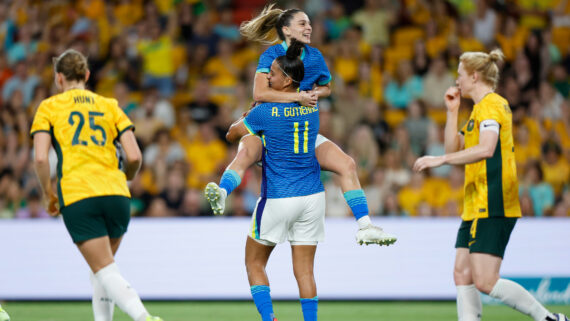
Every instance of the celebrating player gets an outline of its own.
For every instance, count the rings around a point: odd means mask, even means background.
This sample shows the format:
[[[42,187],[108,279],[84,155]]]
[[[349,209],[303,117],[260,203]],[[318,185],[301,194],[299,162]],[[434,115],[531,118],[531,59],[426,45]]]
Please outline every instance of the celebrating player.
[[[268,259],[276,244],[287,240],[291,243],[294,274],[298,284],[302,309],[305,321],[316,321],[318,300],[313,272],[314,259],[318,241],[324,240],[324,227],[325,203],[324,188],[320,180],[320,167],[315,156],[315,145],[319,127],[318,107],[304,107],[297,103],[264,103],[257,106],[231,126],[227,136],[228,140],[235,141],[247,134],[259,135],[263,138],[264,151],[262,155],[263,167],[261,194],[252,217],[252,229],[246,243],[246,265],[253,298],[263,321],[275,321],[270,294],[269,283],[265,270]],[[275,59],[265,79],[272,90],[295,93],[304,77],[304,64],[299,58],[304,44],[296,40],[292,40],[285,55]]]
[[[254,99],[259,102],[299,102],[304,106],[316,106],[318,98],[330,96],[330,84],[331,76],[323,57],[319,50],[309,46],[312,29],[307,15],[299,9],[279,10],[270,5],[263,10],[259,16],[241,25],[241,32],[243,36],[250,40],[271,44],[280,39],[282,43],[269,47],[260,57],[254,81]],[[372,225],[368,212],[367,200],[359,181],[354,160],[346,154],[335,144],[319,134],[316,143],[316,155],[321,167],[339,175],[339,180],[344,196],[358,223],[359,229],[356,237],[358,243],[388,245],[394,243],[398,239],[394,236],[386,233],[380,228]],[[260,138],[253,136],[246,136],[241,140],[236,157],[227,168],[223,175],[219,186],[214,183],[209,183],[205,192],[215,214],[223,214],[227,195],[240,183],[246,169],[253,164],[261,159],[262,149]],[[300,86],[300,92],[288,92],[278,91],[268,86],[266,78],[272,63],[277,57],[284,55],[293,38],[298,40],[304,44],[301,59],[304,64],[305,74]]]
[[[512,130],[512,114],[507,101],[494,92],[499,78],[499,69],[497,65],[504,57],[502,52],[497,49],[488,54],[481,52],[467,52],[461,55],[456,83],[457,87],[450,87],[445,94],[445,102],[448,110],[445,131],[445,146],[446,154],[442,156],[425,156],[418,159],[413,168],[417,171],[446,164],[465,165],[465,187],[464,210],[457,238],[454,277],[457,288],[457,308],[459,321],[473,321],[481,319],[482,308],[479,290],[519,311],[530,316],[536,321],[557,321],[568,320],[564,315],[551,313],[520,285],[512,281],[500,278],[499,272],[506,246],[516,222],[521,215],[518,194],[518,188]],[[469,120],[458,134],[457,127],[460,97],[472,99],[475,104]]]
[[[119,107],[116,100],[103,97],[85,89],[85,83],[89,76],[86,57],[74,50],[67,50],[54,61],[56,86],[63,92],[43,101],[38,108],[31,128],[34,144],[34,165],[50,215],[56,216],[60,211],[69,234],[90,267],[93,290],[92,302],[95,321],[105,321],[112,320],[115,303],[135,321],[161,321],[162,319],[149,315],[136,292],[122,276],[113,259],[130,220],[130,194],[126,181],[132,179],[140,168],[142,157],[134,135],[132,123]],[[51,189],[48,152],[52,143],[58,155],[57,174],[57,193]],[[119,168],[116,144],[117,139],[121,144],[126,154],[126,168],[124,174]]]

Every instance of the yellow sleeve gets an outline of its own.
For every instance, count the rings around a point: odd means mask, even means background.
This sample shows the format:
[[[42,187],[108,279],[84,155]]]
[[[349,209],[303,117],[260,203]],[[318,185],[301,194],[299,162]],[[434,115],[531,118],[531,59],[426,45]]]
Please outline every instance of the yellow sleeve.
[[[491,100],[483,104],[478,112],[477,123],[479,125],[481,121],[488,120],[494,120],[503,126],[504,120],[504,111],[509,107],[500,101],[496,100]]]
[[[32,136],[38,132],[46,132],[51,133],[52,127],[51,113],[50,112],[46,102],[45,101],[40,104],[37,110],[30,130],[30,136]]]
[[[128,117],[124,112],[118,105],[117,101],[115,99],[111,99],[112,109],[113,107],[115,118],[115,125],[117,129],[118,133],[117,137],[120,137],[124,132],[128,130],[133,130],[134,132],[134,126],[130,119]]]

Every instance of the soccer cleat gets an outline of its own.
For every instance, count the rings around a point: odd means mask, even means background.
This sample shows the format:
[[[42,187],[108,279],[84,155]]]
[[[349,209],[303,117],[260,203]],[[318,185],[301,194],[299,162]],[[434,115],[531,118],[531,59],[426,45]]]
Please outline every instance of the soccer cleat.
[[[7,312],[0,306],[0,321],[10,321],[10,318]]]
[[[223,215],[225,208],[225,201],[227,196],[226,191],[222,189],[214,182],[209,182],[205,188],[204,193],[206,198],[209,202],[213,212],[216,215]]]
[[[388,233],[384,232],[382,228],[370,224],[366,227],[358,230],[356,235],[356,239],[357,243],[361,245],[364,244],[368,245],[369,244],[377,244],[381,246],[384,245],[389,246],[397,241],[397,237]]]
[[[547,316],[546,321],[569,321],[569,320],[564,314],[560,313],[557,313],[552,315],[556,318],[552,318],[549,316]]]
[[[161,318],[156,316],[149,316],[151,315],[147,316],[146,321],[165,321]]]

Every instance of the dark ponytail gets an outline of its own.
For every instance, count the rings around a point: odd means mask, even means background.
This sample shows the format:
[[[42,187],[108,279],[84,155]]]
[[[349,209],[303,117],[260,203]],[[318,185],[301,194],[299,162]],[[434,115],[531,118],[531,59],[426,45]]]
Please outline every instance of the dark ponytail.
[[[293,87],[298,88],[300,84],[304,77],[304,64],[300,58],[304,45],[303,43],[294,38],[292,38],[289,46],[287,50],[286,55],[276,58],[276,62],[277,62],[280,68],[285,74],[293,80]]]

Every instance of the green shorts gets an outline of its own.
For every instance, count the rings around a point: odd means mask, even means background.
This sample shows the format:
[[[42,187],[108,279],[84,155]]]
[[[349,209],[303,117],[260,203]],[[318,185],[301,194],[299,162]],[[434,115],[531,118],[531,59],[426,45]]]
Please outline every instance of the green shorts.
[[[104,236],[108,236],[111,238],[119,238],[127,231],[127,227],[130,220],[130,198],[123,196],[102,196],[87,198],[76,202],[64,207],[61,211],[66,227],[74,243],[82,242],[87,240]]]
[[[459,229],[455,246],[457,248],[469,248],[469,253],[485,253],[494,255],[503,258],[505,250],[509,240],[512,231],[518,218],[494,217],[488,218],[476,219],[472,221],[462,221]]]

